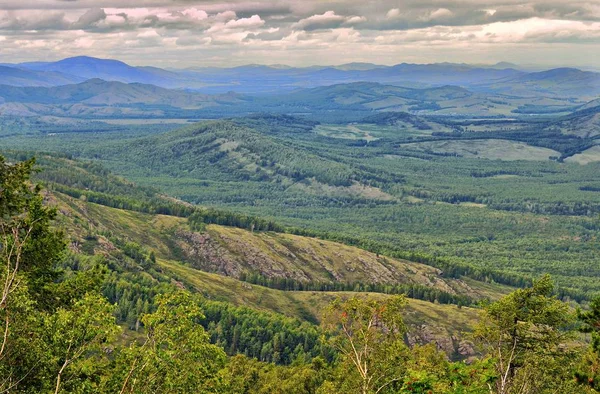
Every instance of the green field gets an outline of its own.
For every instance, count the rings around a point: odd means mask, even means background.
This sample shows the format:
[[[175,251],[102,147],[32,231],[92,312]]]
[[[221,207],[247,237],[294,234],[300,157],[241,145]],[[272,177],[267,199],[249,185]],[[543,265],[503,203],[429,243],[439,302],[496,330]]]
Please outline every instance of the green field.
[[[572,162],[584,165],[600,161],[600,146],[594,146],[582,152],[571,157],[566,160],[568,162]]]
[[[550,157],[559,157],[560,153],[550,149],[531,146],[524,143],[504,140],[473,140],[469,141],[444,141],[426,142],[410,144],[405,144],[404,147],[422,151],[447,154],[454,154],[461,157],[472,158],[480,158],[492,160],[500,160],[513,161],[517,160],[536,161],[542,161],[549,160]]]

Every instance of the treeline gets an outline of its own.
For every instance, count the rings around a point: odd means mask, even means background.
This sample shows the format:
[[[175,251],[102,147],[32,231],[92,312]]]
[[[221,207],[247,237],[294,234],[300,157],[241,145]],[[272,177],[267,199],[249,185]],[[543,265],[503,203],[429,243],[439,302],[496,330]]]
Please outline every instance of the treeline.
[[[432,139],[424,139],[424,141],[449,140],[497,139],[509,140],[523,142],[533,146],[537,146],[551,149],[560,152],[561,156],[556,158],[559,162],[566,158],[582,152],[587,149],[595,145],[594,139],[584,138],[575,135],[563,134],[560,130],[550,129],[544,129],[540,128],[532,129],[525,128],[517,130],[474,132],[456,132],[452,133],[442,132],[436,132],[432,133]]]
[[[86,201],[113,208],[128,210],[144,213],[159,214],[182,217],[188,217],[194,212],[195,208],[187,206],[181,203],[173,202],[160,198],[152,198],[148,201],[142,201],[123,196],[119,196],[88,190],[83,190],[63,185],[56,183],[51,184],[47,184],[48,189],[56,191],[77,199],[83,199]]]
[[[252,231],[264,231],[285,232],[285,228],[271,221],[247,215],[206,208],[196,208],[192,214],[188,218],[189,227],[194,231],[202,230],[206,224],[214,224],[245,229]]]
[[[494,209],[508,211],[514,211],[538,214],[572,216],[589,216],[600,213],[600,203],[588,202],[581,201],[566,203],[568,202],[555,202],[523,201],[512,201],[508,202],[492,202],[488,203],[488,207]]]
[[[73,166],[69,171],[73,174],[72,178],[56,178],[57,181],[75,185],[84,183],[90,186],[88,191],[54,182],[48,181],[48,187],[76,198],[85,198],[89,201],[111,207],[155,214],[163,214],[191,218],[190,223],[191,228],[201,231],[206,224],[217,224],[236,227],[254,231],[270,231],[283,232],[335,241],[391,257],[422,263],[441,269],[443,276],[454,278],[467,277],[481,281],[498,283],[516,287],[523,287],[531,284],[531,276],[476,266],[421,252],[405,250],[398,246],[370,239],[341,235],[332,231],[318,231],[284,226],[273,221],[249,215],[218,209],[197,207],[160,197],[149,189],[140,188],[111,175],[99,166],[91,164],[86,170]],[[460,196],[449,192],[447,200],[457,202],[466,201],[488,203],[491,208],[529,212],[550,213],[545,209],[552,208],[551,203],[545,207],[541,204],[508,202],[495,205],[486,200],[472,199],[470,195]],[[579,202],[574,210],[571,205],[556,203],[551,211],[555,213],[572,214],[578,212],[583,214],[593,212],[593,203],[585,204]],[[114,191],[122,194],[114,195],[96,191],[95,187],[104,190],[103,182],[96,182],[95,178],[107,177],[119,187]],[[66,166],[59,159],[43,156],[44,168]],[[580,300],[589,298],[576,290],[563,289],[564,294],[570,294],[573,299]],[[35,176],[42,177],[45,171]]]
[[[262,361],[285,365],[289,365],[296,361],[305,362],[317,357],[332,361],[335,351],[320,341],[323,331],[317,326],[313,324],[271,313],[261,312],[244,307],[237,307],[227,303],[205,300],[200,303],[205,316],[200,322],[210,335],[211,342],[223,348],[230,355],[241,354]]]
[[[454,304],[460,306],[469,306],[477,303],[475,300],[467,296],[452,294],[432,287],[419,284],[395,284],[367,283],[357,282],[353,283],[337,282],[324,282],[300,281],[289,278],[268,278],[258,273],[242,273],[238,279],[253,284],[285,291],[314,291],[337,292],[368,292],[388,294],[403,294],[410,298],[445,304]]]
[[[115,317],[115,307],[101,292],[107,273],[99,258],[86,256],[63,260],[68,246],[63,234],[52,225],[58,211],[44,206],[40,188],[32,188],[29,179],[33,161],[10,166],[0,156],[0,225],[7,230],[0,234],[0,252],[2,297],[0,305],[0,391],[30,393],[142,393],[297,394],[374,394],[443,393],[500,394],[593,393],[600,389],[600,329],[600,299],[594,300],[586,311],[576,311],[553,296],[553,283],[548,275],[484,307],[472,336],[482,355],[467,363],[450,361],[434,344],[409,346],[404,338],[408,330],[403,318],[407,302],[403,296],[338,298],[325,307],[319,328],[283,317],[206,301],[172,283],[153,297],[153,306],[141,304],[138,332],[123,332]],[[153,270],[153,257],[138,245],[116,239],[107,258],[120,271],[116,280],[128,282],[132,278],[131,293],[168,284]],[[122,300],[128,286],[109,286],[111,297]],[[577,329],[592,336],[591,346],[578,341]],[[155,274],[160,278],[149,281],[140,279]],[[226,351],[249,354],[228,357]]]

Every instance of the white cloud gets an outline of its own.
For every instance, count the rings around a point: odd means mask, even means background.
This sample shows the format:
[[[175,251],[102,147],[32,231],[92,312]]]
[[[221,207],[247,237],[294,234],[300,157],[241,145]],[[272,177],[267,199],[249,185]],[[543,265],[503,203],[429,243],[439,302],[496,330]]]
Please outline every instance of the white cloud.
[[[391,9],[387,12],[386,17],[389,19],[398,18],[396,17],[400,16],[400,11],[398,8],[395,8]]]
[[[259,27],[265,24],[265,21],[261,19],[259,15],[254,15],[249,18],[243,18],[235,20],[236,19],[229,20],[225,25],[226,28],[234,29],[237,28],[251,29],[254,28]]]
[[[365,0],[326,1],[319,0],[211,0],[194,2],[187,0],[136,0],[123,7],[123,0],[0,0],[0,61],[22,61],[60,58],[84,53],[92,56],[120,58],[134,64],[168,65],[173,60],[195,66],[207,62],[235,64],[246,63],[281,63],[304,64],[367,61],[381,63],[454,61],[487,62],[506,60],[516,62],[562,58],[574,64],[600,64],[600,2],[596,0],[398,0],[377,0],[377,7]]]
[[[314,15],[300,20],[292,25],[292,29],[303,30],[328,29],[339,27],[343,25],[350,25],[360,23],[366,21],[365,16],[345,16],[336,14],[335,11],[325,11],[323,14]]]

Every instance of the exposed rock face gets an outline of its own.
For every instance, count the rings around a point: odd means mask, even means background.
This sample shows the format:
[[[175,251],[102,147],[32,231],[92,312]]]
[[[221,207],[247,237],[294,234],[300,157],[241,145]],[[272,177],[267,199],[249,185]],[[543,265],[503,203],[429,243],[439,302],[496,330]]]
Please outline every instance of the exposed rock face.
[[[445,352],[449,358],[454,360],[461,359],[461,360],[468,359],[476,355],[476,352],[473,343],[461,337],[446,330],[423,324],[424,325],[409,325],[409,330],[406,336],[405,341],[409,346],[413,346],[417,344],[421,345],[431,343],[435,343],[438,349]]]
[[[238,278],[244,273],[258,273],[267,278],[282,278],[300,281],[387,284],[417,284],[436,288],[451,294],[472,294],[465,283],[457,283],[441,277],[441,271],[432,267],[379,256],[373,253],[328,241],[283,234],[261,233],[254,233],[239,229],[211,226],[202,234],[180,228],[176,230],[174,239],[188,262],[198,269]]]
[[[208,234],[203,234],[181,230],[176,231],[177,244],[185,254],[188,260],[194,267],[204,271],[213,272],[234,277],[239,277],[241,270],[240,265],[229,254],[227,250],[219,245],[219,243],[214,241]]]

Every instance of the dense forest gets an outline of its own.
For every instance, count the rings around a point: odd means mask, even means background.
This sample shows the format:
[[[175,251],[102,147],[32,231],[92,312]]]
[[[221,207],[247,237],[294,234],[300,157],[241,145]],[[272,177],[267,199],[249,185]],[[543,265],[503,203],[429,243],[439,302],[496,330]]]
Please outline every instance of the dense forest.
[[[232,0],[228,1],[0,0],[0,359],[0,394],[600,394],[600,11],[599,0],[556,1]]]
[[[555,288],[549,276],[539,278],[530,285],[480,307],[480,319],[472,334],[480,355],[470,360],[452,362],[432,345],[407,345],[403,311],[411,301],[402,295],[375,297],[368,295],[334,299],[317,325],[274,314],[208,300],[178,285],[156,263],[154,253],[118,237],[113,240],[118,249],[106,256],[68,250],[64,230],[53,225],[62,213],[45,204],[41,188],[30,181],[34,160],[13,163],[0,159],[2,250],[2,299],[0,311],[3,320],[0,371],[0,383],[6,392],[95,392],[336,393],[431,393],[509,393],[594,392],[597,387],[597,374],[600,301],[596,299],[584,310],[576,310],[556,298]],[[93,235],[87,235],[87,243],[97,242]]]
[[[172,126],[153,125],[95,132],[79,132],[79,126],[65,126],[62,133],[50,136],[43,126],[32,127],[31,133],[13,133],[2,140],[5,148],[61,152],[69,157],[90,159],[133,181],[194,204],[260,217],[283,226],[354,237],[360,227],[360,238],[385,243],[400,243],[403,250],[453,258],[463,264],[498,267],[526,276],[539,268],[559,266],[575,270],[572,261],[578,261],[589,271],[600,206],[600,194],[595,192],[597,164],[581,165],[553,160],[525,161],[540,146],[549,147],[547,155],[559,158],[573,146],[589,146],[595,139],[559,132],[552,122],[537,119],[504,123],[441,118],[427,119],[411,115],[387,115],[387,120],[366,119],[370,122],[394,122],[398,124],[354,123],[319,124],[301,117],[258,114],[242,118],[204,122],[172,131]],[[570,272],[567,280],[559,269],[550,269],[559,285],[591,290],[595,286],[585,276]],[[510,156],[513,149],[524,150],[515,161],[477,158],[471,155],[485,155],[486,141],[503,146],[502,155]],[[458,128],[466,130],[434,136],[437,130]],[[95,195],[89,191],[89,199],[108,200],[110,193]],[[567,236],[578,241],[570,243],[568,253],[563,253]],[[450,143],[449,148],[435,148],[437,143]],[[126,202],[114,201],[114,207]]]

